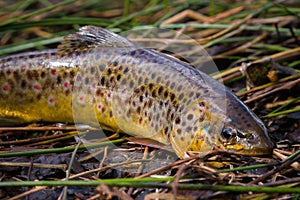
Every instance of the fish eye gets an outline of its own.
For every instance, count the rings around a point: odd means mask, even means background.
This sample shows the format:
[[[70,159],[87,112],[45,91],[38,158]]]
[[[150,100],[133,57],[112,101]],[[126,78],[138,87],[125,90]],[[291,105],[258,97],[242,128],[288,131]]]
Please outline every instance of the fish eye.
[[[222,138],[225,140],[227,141],[225,142],[232,142],[232,140],[236,138],[237,134],[237,133],[236,129],[230,126],[226,127],[224,127],[221,133]]]

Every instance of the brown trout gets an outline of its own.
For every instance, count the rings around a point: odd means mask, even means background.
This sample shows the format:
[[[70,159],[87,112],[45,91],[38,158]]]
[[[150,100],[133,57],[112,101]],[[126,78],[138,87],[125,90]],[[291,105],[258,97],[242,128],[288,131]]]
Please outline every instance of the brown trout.
[[[38,121],[72,123],[77,122],[92,125],[100,124],[101,128],[112,131],[118,131],[155,140],[172,147],[177,155],[181,158],[185,156],[187,151],[194,151],[201,152],[210,150],[215,148],[247,155],[256,155],[270,153],[273,145],[261,120],[254,114],[236,97],[221,84],[200,71],[176,59],[153,50],[144,48],[116,34],[102,28],[90,26],[85,26],[76,33],[66,36],[57,49],[25,53],[10,56],[0,59],[0,122],[2,126],[19,123],[26,123]]]

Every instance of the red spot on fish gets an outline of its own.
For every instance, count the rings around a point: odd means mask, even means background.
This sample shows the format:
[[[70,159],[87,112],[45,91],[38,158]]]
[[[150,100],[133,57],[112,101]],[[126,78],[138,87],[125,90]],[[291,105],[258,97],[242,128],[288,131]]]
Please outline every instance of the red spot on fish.
[[[122,92],[124,94],[128,91],[125,89],[123,89]]]
[[[23,73],[26,69],[26,67],[24,66],[23,67],[22,65],[21,70]]]
[[[136,101],[133,101],[132,104],[135,108],[136,105]]]
[[[97,107],[98,110],[101,110],[102,108],[102,104],[98,104]]]
[[[51,75],[56,76],[57,74],[57,73],[56,69],[51,69]]]
[[[34,83],[33,85],[33,89],[35,92],[39,92],[42,88],[40,84],[38,83]]]
[[[69,89],[70,85],[70,81],[69,80],[65,80],[63,83],[63,89],[65,90]]]
[[[80,104],[84,104],[85,102],[85,95],[81,93],[82,94],[78,94],[77,98],[77,102]]]
[[[4,83],[2,87],[2,89],[3,93],[8,94],[8,93],[10,89],[10,85],[9,87],[8,83]]]
[[[97,83],[93,83],[92,86],[92,88],[96,89],[97,87]]]
[[[4,85],[3,88],[4,91],[8,91],[9,90],[9,86],[8,85]]]
[[[67,87],[65,88],[69,87],[69,82],[65,82],[64,85],[64,87]]]
[[[48,104],[52,106],[55,105],[55,98],[53,96],[49,96],[48,100]]]

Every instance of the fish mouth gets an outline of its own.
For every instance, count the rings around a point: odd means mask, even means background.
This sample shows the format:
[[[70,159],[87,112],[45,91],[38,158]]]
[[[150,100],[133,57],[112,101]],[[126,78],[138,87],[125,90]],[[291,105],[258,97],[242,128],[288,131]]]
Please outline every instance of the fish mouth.
[[[235,153],[240,155],[251,156],[258,156],[267,155],[271,155],[273,151],[273,148],[252,148],[251,150],[247,149],[247,150],[236,151]]]
[[[268,155],[272,154],[274,147],[274,143],[270,140],[272,139],[268,138],[265,140],[256,141],[256,143],[251,143],[254,141],[249,141],[249,140],[245,138],[244,141],[240,141],[240,143],[236,144],[230,144],[224,145],[224,149],[229,152],[240,155],[251,156]]]
[[[249,156],[269,155],[272,154],[274,148],[274,144],[271,140],[267,140],[259,143],[260,144],[252,145],[248,143],[247,147],[242,149],[241,151],[237,151],[237,153]]]

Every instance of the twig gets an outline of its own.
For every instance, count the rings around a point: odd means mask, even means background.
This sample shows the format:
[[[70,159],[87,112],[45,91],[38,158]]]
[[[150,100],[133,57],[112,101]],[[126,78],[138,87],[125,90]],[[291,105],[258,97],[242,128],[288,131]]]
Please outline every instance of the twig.
[[[254,180],[247,184],[250,185],[256,184],[264,180],[268,177],[284,169],[290,165],[294,162],[300,160],[300,150],[298,150],[295,154],[296,156],[291,159],[288,159],[279,166],[272,170],[267,172],[267,173]]]
[[[296,80],[283,84],[279,87],[276,88],[272,90],[259,95],[255,96],[244,101],[245,103],[249,103],[255,101],[264,97],[269,96],[269,95],[279,91],[282,90],[290,89],[291,88],[297,84],[300,83],[300,79]]]

